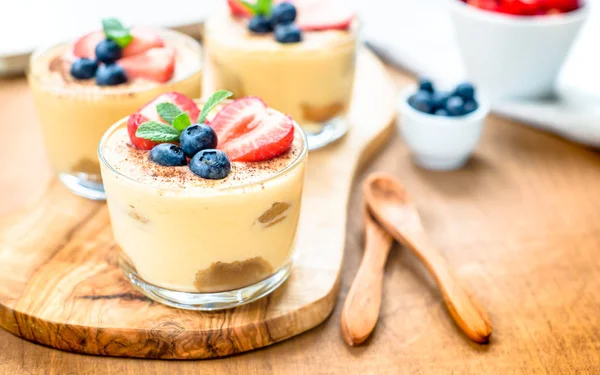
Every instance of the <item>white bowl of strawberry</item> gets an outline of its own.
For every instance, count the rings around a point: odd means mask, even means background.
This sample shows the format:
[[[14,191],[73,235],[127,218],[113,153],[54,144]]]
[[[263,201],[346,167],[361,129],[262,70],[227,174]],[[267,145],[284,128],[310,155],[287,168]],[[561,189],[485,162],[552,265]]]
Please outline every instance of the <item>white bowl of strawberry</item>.
[[[571,46],[580,28],[588,15],[588,5],[582,0],[450,0],[450,6],[457,39],[469,79],[475,83],[492,99],[509,99],[540,98],[552,94],[556,78],[567,56]]]

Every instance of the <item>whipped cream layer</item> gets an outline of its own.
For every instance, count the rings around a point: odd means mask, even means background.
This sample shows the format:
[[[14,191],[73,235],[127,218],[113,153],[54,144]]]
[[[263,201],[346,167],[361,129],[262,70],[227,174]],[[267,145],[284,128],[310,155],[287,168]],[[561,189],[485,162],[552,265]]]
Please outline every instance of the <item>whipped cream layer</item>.
[[[295,132],[295,138],[289,151],[275,158],[260,162],[231,162],[231,171],[226,178],[219,180],[204,179],[194,174],[188,166],[166,167],[153,162],[149,158],[149,151],[138,150],[131,144],[126,128],[122,127],[113,132],[102,147],[102,155],[107,163],[119,173],[137,182],[151,186],[158,189],[185,189],[189,188],[222,189],[261,182],[274,176],[289,166],[298,159],[303,150],[303,140],[297,129]]]
[[[173,31],[160,29],[156,31],[164,38],[166,47],[175,48],[175,68],[174,73],[170,81],[163,83],[141,78],[132,78],[123,84],[112,86],[100,86],[95,83],[95,79],[77,80],[70,75],[71,63],[77,58],[72,55],[73,43],[64,43],[48,49],[32,57],[30,71],[30,78],[36,80],[43,86],[54,91],[71,93],[75,95],[86,93],[124,93],[148,90],[182,80],[197,72],[201,67],[201,50],[196,41],[186,35]]]

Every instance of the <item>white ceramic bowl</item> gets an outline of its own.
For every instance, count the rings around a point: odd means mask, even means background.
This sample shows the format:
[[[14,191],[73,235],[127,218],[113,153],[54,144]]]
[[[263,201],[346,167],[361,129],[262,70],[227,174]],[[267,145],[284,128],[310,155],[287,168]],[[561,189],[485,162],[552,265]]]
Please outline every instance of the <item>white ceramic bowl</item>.
[[[410,86],[401,93],[399,109],[400,119],[398,123],[401,134],[412,154],[415,163],[427,169],[440,170],[453,170],[461,167],[466,163],[479,141],[486,116],[489,112],[489,103],[479,95],[475,96],[479,105],[478,109],[471,113],[463,116],[455,117],[438,116],[417,111],[408,104],[408,98],[417,91],[417,86]]]
[[[552,93],[556,78],[574,40],[588,13],[589,5],[585,4],[577,10],[565,14],[546,16],[517,16],[485,11],[457,0],[449,0],[457,40],[469,78],[492,100],[514,98],[537,98],[546,96]]]

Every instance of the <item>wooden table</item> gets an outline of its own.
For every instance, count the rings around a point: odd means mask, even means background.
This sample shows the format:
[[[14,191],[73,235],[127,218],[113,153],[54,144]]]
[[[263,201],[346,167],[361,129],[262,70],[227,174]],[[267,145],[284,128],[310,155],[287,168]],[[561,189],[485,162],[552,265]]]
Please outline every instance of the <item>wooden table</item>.
[[[322,325],[300,336],[261,350],[218,360],[178,362],[93,357],[62,352],[33,344],[0,330],[0,374],[210,374],[214,373],[243,374],[341,373],[384,374],[600,374],[600,154],[510,121],[491,116],[488,120],[484,136],[475,157],[465,169],[455,172],[429,172],[411,165],[406,148],[397,135],[358,179],[351,200],[344,274],[338,304],[332,316]],[[451,264],[489,310],[494,326],[491,344],[480,346],[469,342],[452,323],[432,282],[413,256],[399,247],[393,249],[387,267],[380,321],[371,339],[362,347],[350,348],[343,342],[339,329],[340,309],[362,255],[362,236],[360,182],[370,171],[387,171],[402,180],[417,202],[425,224]],[[23,78],[0,80],[0,214],[6,214],[38,196],[50,177],[31,97]],[[390,70],[400,86],[411,81],[403,72]]]

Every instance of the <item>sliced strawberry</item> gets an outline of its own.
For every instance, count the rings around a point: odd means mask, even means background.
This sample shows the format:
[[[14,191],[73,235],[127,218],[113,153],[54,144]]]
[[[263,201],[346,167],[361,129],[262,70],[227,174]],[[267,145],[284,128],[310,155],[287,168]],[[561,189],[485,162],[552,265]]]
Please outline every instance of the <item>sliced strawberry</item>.
[[[580,0],[547,0],[547,5],[549,9],[557,9],[561,11],[562,12],[569,12],[578,9],[581,5],[582,1]]]
[[[523,16],[529,16],[537,14],[539,5],[542,3],[538,0],[502,0],[499,5],[498,11],[504,13]]]
[[[125,70],[129,78],[142,78],[159,82],[167,82],[172,78],[175,67],[175,52],[172,48],[164,47],[159,48],[153,48],[141,53],[131,56],[121,58],[118,62]]]
[[[95,58],[95,48],[98,43],[105,39],[105,34],[101,31],[97,31],[85,35],[76,41],[73,48],[73,53],[76,57],[83,58]]]
[[[220,145],[225,143],[229,140],[247,132],[252,123],[255,118],[266,111],[268,107],[260,98],[251,96],[238,99],[222,108],[210,123],[211,127],[215,130]]]
[[[252,13],[251,12],[241,1],[237,0],[227,0],[230,10],[233,15],[241,17],[248,18],[252,17]]]
[[[122,55],[124,57],[130,56],[142,53],[150,49],[165,46],[164,40],[157,33],[150,29],[141,27],[136,27],[131,29],[131,34],[133,37],[131,43],[124,48]],[[85,58],[95,58],[95,48],[101,41],[105,39],[105,35],[103,31],[96,31],[85,35],[76,41],[73,48],[73,53],[76,57]]]
[[[300,29],[307,31],[311,31],[338,29],[347,29],[356,17],[356,10],[343,0],[292,0],[297,9],[297,18],[296,23]]]
[[[133,38],[129,45],[126,46],[123,50],[122,56],[125,57],[134,55],[142,53],[153,48],[164,47],[165,43],[161,36],[151,29],[142,27],[134,27],[131,31]]]
[[[196,121],[201,111],[193,100],[178,92],[169,92],[167,93],[161,94],[138,110],[145,118],[154,121],[166,122],[161,118],[156,110],[156,106],[161,103],[168,102],[172,103],[178,106],[183,112],[187,112],[192,122]]]
[[[498,11],[499,7],[499,3],[495,0],[467,0],[468,4],[484,10],[493,11]]]
[[[144,116],[140,112],[130,115],[127,124],[127,129],[131,142],[137,149],[144,150],[150,150],[159,143],[137,137],[136,134],[137,130],[142,123],[149,121],[149,119]]]
[[[231,161],[252,162],[267,160],[275,157],[289,150],[294,138],[294,128],[292,119],[288,116],[273,110],[268,110],[260,114],[252,121],[252,127],[246,132],[230,140],[218,147],[227,154]]]

